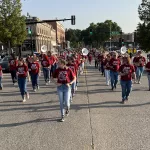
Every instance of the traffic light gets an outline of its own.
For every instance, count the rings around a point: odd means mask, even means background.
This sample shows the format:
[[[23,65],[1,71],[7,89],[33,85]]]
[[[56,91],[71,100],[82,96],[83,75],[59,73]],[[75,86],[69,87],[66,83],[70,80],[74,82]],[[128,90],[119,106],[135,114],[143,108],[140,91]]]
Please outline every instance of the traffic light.
[[[124,43],[124,39],[122,39],[122,46]]]
[[[119,47],[122,47],[122,38],[120,36],[119,41]]]
[[[31,29],[30,28],[26,28],[28,34],[31,35],[32,33]]]
[[[119,38],[119,43],[123,42],[122,41],[122,38]]]
[[[71,24],[74,25],[75,25],[75,19],[76,19],[74,15],[72,15],[71,18]]]
[[[94,34],[93,33],[92,29],[90,29],[90,35]]]

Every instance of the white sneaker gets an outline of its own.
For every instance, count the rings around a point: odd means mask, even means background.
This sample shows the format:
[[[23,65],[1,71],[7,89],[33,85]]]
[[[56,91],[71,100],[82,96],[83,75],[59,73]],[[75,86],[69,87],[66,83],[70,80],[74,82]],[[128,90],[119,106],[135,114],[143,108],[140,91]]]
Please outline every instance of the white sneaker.
[[[26,98],[24,97],[22,102],[26,102]]]
[[[30,97],[29,98],[29,93],[26,93],[26,98],[29,99]]]
[[[77,92],[77,85],[75,89]]]
[[[47,81],[45,84],[46,85],[48,85]]]
[[[52,81],[47,82],[50,84],[51,82]]]
[[[36,92],[36,89],[32,90],[35,92]]]

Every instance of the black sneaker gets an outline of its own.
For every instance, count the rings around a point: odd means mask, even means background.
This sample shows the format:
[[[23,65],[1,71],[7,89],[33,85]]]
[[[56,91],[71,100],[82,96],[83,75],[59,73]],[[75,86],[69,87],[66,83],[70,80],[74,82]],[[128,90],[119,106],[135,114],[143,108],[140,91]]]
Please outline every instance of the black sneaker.
[[[69,110],[66,110],[66,114],[65,112],[66,116],[69,116]]]
[[[64,122],[65,120],[63,115],[62,118],[61,117],[60,122]]]

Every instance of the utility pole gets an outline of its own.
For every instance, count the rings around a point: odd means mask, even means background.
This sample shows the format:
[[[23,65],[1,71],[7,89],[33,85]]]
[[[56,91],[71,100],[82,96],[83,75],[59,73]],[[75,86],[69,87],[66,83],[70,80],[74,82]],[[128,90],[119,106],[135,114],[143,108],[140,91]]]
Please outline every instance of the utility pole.
[[[111,50],[111,22],[110,24],[110,52]]]

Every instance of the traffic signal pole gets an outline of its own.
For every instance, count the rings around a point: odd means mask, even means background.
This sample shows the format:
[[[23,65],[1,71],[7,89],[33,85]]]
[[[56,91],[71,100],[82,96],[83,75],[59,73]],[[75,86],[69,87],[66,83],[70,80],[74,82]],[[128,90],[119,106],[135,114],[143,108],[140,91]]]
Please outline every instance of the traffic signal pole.
[[[71,16],[71,19],[65,19],[67,18],[63,19],[52,20],[48,20],[36,21],[26,22],[26,25],[31,24],[44,23],[55,22],[60,21],[64,21],[62,22],[71,20],[71,24],[74,25],[75,25],[76,16],[75,18],[75,16]]]

